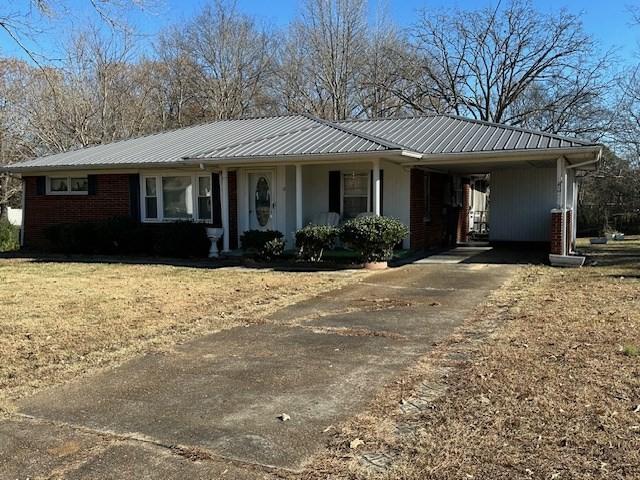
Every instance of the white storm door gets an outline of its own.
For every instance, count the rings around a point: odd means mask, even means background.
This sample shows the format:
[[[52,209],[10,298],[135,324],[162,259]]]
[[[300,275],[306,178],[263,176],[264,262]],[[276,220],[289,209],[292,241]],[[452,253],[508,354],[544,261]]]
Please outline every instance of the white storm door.
[[[250,172],[248,176],[249,196],[248,201],[249,213],[249,228],[253,230],[272,230],[274,224],[273,220],[275,204],[275,189],[273,183],[274,175],[274,171],[262,171],[258,172]]]

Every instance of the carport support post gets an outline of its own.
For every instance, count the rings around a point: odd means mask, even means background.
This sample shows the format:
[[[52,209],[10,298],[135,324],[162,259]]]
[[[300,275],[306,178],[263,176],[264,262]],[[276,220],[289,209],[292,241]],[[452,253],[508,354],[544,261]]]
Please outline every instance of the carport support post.
[[[302,197],[303,193],[302,186],[302,164],[295,164],[296,181],[295,179],[296,185],[296,230],[300,230],[303,226],[302,203]]]
[[[557,204],[561,211],[561,255],[566,256],[567,254],[566,228],[567,222],[566,214],[567,200],[567,178],[566,161],[564,157],[559,157],[557,160]]]
[[[373,213],[377,216],[381,215],[380,193],[381,193],[380,189],[381,185],[380,178],[380,160],[376,159],[373,163],[373,180],[372,178],[373,190],[372,194],[373,196]]]
[[[228,171],[227,167],[222,167],[220,178],[221,187],[220,189],[221,217],[223,232],[223,252],[230,252],[230,245],[229,210],[229,199],[228,176]]]

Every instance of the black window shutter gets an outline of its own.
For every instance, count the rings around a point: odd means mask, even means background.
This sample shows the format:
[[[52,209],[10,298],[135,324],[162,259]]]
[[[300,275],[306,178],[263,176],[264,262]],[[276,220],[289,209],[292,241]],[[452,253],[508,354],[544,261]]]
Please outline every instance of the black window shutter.
[[[329,171],[329,212],[341,213],[341,186],[340,171]]]
[[[384,204],[383,199],[384,201],[384,170],[380,168],[380,215],[384,215],[384,210],[383,208]],[[370,192],[371,192],[370,196],[369,207],[371,212],[373,212],[373,169],[370,172]]]
[[[139,222],[141,218],[140,205],[140,178],[139,174],[129,174],[129,191],[130,213],[131,218]]]
[[[212,173],[211,179],[212,191],[212,221],[214,226],[218,227],[222,227],[221,210],[220,185],[219,177],[219,173]]]
[[[380,171],[380,215],[384,215],[384,171],[382,168]]]
[[[39,195],[46,195],[46,177],[44,176],[37,176],[36,179],[36,194]]]
[[[370,170],[369,181],[370,179],[369,186],[369,193],[370,191],[369,200],[369,211],[373,213],[373,170]]]
[[[97,191],[97,180],[96,175],[88,175],[87,180],[88,178],[88,194],[91,195],[96,195]]]

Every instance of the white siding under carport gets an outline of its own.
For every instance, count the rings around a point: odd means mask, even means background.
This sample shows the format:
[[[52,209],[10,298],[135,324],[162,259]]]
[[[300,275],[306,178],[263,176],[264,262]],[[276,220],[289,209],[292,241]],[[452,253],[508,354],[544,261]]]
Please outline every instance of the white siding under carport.
[[[549,242],[550,238],[551,209],[556,208],[557,198],[556,168],[550,168],[519,167],[520,168],[497,169],[491,172],[490,181],[491,188],[489,213],[490,219],[490,241],[510,241]],[[570,203],[572,195],[568,196]]]

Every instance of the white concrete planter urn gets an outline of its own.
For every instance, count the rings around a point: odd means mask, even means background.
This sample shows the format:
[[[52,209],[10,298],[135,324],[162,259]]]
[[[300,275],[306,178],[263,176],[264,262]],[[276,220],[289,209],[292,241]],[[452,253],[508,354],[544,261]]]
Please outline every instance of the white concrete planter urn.
[[[217,245],[218,240],[223,236],[224,232],[224,228],[206,228],[206,233],[211,243],[211,244],[208,256],[210,258],[219,258],[219,253]]]

